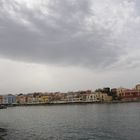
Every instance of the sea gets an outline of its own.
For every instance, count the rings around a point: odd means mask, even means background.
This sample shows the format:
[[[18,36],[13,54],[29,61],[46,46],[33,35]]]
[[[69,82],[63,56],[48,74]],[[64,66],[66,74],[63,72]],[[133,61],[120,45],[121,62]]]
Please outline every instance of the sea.
[[[140,140],[140,102],[136,103],[124,103],[102,104],[89,104],[57,105],[35,106],[9,107],[6,109],[0,109],[0,140]]]

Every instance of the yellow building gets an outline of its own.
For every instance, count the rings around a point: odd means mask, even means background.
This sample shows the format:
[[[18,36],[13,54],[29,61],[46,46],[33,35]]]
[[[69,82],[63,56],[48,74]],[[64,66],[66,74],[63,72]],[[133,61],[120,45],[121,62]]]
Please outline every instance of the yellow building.
[[[42,103],[48,103],[49,101],[49,96],[47,95],[43,95],[39,97],[39,102]]]
[[[108,96],[108,94],[106,93],[99,93],[99,100],[102,102],[108,102],[112,101],[112,96]]]
[[[139,91],[140,91],[140,84],[136,85],[136,90]]]

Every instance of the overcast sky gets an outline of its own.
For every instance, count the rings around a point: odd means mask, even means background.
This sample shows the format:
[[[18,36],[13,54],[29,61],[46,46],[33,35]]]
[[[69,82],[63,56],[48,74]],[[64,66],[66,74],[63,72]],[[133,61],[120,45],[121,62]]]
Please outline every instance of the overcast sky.
[[[0,94],[17,93],[25,93],[37,91],[60,91],[83,90],[101,88],[106,86],[115,87],[119,87],[121,86],[131,88],[140,82],[140,4],[139,0],[0,0]]]

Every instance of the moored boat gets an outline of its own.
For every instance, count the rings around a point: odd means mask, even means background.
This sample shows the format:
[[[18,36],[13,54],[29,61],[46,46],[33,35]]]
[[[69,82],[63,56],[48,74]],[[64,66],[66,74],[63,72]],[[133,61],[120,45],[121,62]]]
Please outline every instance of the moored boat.
[[[0,109],[6,109],[7,107],[8,106],[2,105],[0,105]]]

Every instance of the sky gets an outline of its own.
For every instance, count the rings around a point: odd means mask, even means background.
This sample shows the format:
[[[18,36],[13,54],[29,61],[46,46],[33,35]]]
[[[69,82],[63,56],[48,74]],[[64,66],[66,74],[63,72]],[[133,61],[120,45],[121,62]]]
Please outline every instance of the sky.
[[[98,88],[109,87],[113,88],[123,86],[121,87],[133,88],[136,84],[140,83],[140,4],[139,0],[62,0],[0,0],[0,94],[7,94],[11,93],[14,94],[21,93],[53,91],[53,92],[58,91],[65,92],[69,91],[86,90],[90,89],[94,90]]]

